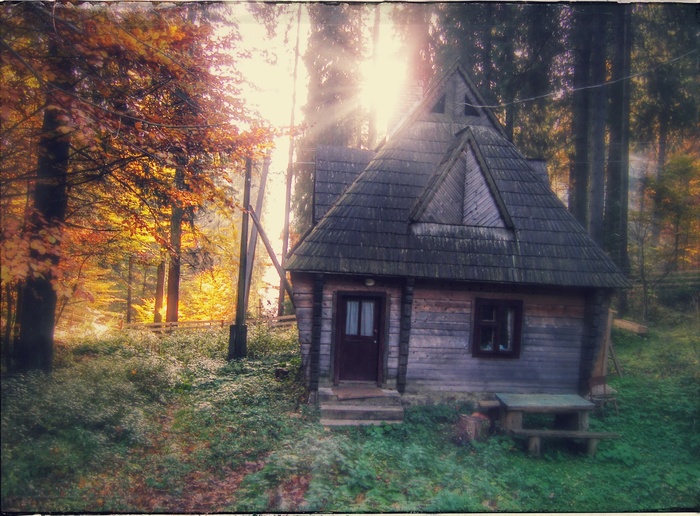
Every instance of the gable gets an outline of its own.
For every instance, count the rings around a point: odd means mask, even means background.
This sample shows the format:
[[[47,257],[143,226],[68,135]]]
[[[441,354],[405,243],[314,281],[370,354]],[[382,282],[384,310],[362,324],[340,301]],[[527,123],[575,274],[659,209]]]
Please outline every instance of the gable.
[[[494,123],[490,116],[490,111],[485,107],[482,99],[466,75],[458,70],[436,86],[426,96],[426,100],[423,107],[423,112],[419,119],[450,122],[467,125],[490,125]]]
[[[442,79],[434,83],[425,93],[421,101],[397,123],[387,136],[385,142],[402,132],[403,128],[422,122],[432,123],[449,124],[453,135],[468,126],[485,126],[493,128],[506,138],[506,132],[479,92],[462,63],[458,61],[443,75]]]
[[[433,183],[426,188],[426,192],[417,202],[412,218],[416,222],[496,228],[503,228],[507,227],[482,168],[471,145],[467,144],[461,147],[454,158],[447,161],[433,177]]]

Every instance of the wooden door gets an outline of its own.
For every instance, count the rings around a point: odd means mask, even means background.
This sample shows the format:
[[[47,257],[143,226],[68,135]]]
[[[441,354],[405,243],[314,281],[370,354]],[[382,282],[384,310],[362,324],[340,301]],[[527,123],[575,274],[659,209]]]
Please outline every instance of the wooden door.
[[[380,338],[382,298],[374,296],[345,295],[340,298],[337,323],[338,335],[336,353],[336,381],[369,381],[380,382],[381,344]]]

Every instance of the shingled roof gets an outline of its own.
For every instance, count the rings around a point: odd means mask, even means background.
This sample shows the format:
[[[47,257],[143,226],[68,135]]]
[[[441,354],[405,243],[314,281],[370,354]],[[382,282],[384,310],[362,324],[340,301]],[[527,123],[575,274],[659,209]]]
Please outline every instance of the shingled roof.
[[[532,165],[508,139],[493,114],[487,109],[463,66],[457,62],[426,94],[422,102],[408,114],[355,180],[290,254],[286,267],[290,271],[404,277],[514,284],[612,288],[628,286],[627,280],[566,209]]]
[[[318,222],[343,193],[349,185],[353,183],[368,164],[375,152],[369,150],[348,148],[333,146],[319,146],[316,148],[315,161],[314,193],[313,202],[313,223]]]

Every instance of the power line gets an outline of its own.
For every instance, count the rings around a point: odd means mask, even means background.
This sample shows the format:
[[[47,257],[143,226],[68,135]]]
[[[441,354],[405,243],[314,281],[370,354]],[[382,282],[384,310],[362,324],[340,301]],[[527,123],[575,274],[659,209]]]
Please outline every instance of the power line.
[[[544,94],[523,99],[519,99],[494,105],[482,105],[472,104],[465,102],[464,104],[472,107],[479,108],[495,109],[504,108],[511,105],[520,104],[549,97],[560,96],[564,96],[579,91],[604,87],[613,84],[648,74],[660,68],[671,64],[698,52],[698,49],[693,49],[681,55],[664,62],[652,68],[642,71],[620,78],[593,85],[589,85],[575,88],[565,88]]]

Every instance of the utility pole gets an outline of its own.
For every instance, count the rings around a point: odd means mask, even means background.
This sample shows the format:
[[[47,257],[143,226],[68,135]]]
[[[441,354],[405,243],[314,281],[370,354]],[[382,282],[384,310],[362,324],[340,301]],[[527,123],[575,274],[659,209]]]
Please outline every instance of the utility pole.
[[[302,4],[300,3],[298,7],[297,16],[297,29],[295,49],[295,56],[293,78],[292,105],[290,121],[290,133],[288,162],[286,180],[285,213],[282,242],[282,267],[284,268],[288,251],[289,239],[289,221],[291,205],[291,192],[293,175],[294,133],[296,101],[296,87],[298,72],[300,29],[300,24]],[[284,306],[285,292],[284,281],[280,282],[278,305],[278,316],[284,315]]]
[[[249,298],[252,280],[252,276],[257,243],[258,229],[257,225],[254,225],[250,233],[246,262],[248,266],[247,268],[245,290],[246,294],[245,299],[245,306],[249,307]],[[260,179],[260,184],[258,188],[257,199],[255,209],[255,213],[262,213],[263,204],[267,178],[270,164],[270,157],[269,154],[264,158],[262,169],[262,175]]]
[[[230,326],[228,357],[229,361],[235,358],[244,358],[247,354],[247,327],[245,323],[246,313],[246,284],[247,260],[248,228],[249,214],[247,210],[250,203],[250,195],[252,171],[252,159],[248,157],[245,164],[245,175],[242,223],[240,240],[239,275],[238,280],[235,324]]]

